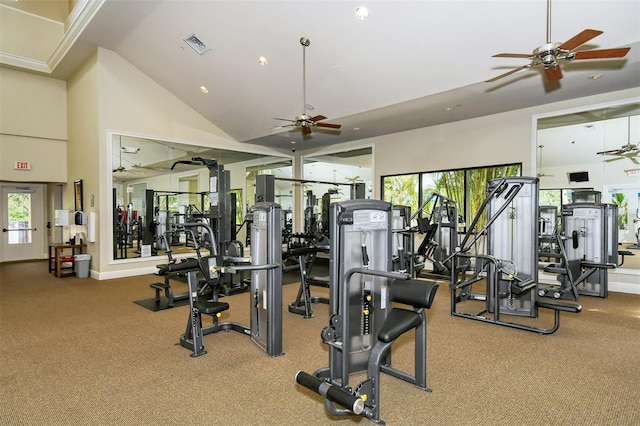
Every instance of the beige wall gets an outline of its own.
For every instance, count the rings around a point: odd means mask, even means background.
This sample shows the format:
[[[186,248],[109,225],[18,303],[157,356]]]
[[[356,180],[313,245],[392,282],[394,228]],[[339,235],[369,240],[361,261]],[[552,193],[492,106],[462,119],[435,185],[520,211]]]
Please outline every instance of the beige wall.
[[[70,80],[69,115],[70,150],[73,145],[77,126],[83,127],[78,133],[87,131],[87,136],[80,136],[80,143],[89,145],[80,152],[95,152],[100,157],[96,164],[91,161],[80,164],[69,160],[69,179],[82,178],[85,184],[85,199],[95,194],[95,206],[87,210],[97,212],[98,242],[89,245],[89,251],[94,257],[92,269],[98,273],[93,276],[104,278],[142,273],[154,272],[157,260],[141,261],[137,260],[112,262],[112,256],[111,151],[110,134],[120,133],[226,149],[278,154],[276,151],[237,142],[206,119],[112,51],[100,48],[96,58],[73,77],[72,82],[85,82],[84,87],[72,98],[72,84]],[[87,123],[85,108],[89,108],[89,112],[97,111],[97,126],[91,119]]]
[[[380,176],[434,170],[450,169],[522,162],[524,175],[536,176],[536,156],[533,119],[535,115],[628,99],[640,96],[640,88],[555,103],[451,123],[403,132],[362,141],[374,143],[374,167],[375,197],[380,198]]]
[[[10,7],[0,3],[0,51],[7,54],[42,62],[46,62],[64,36],[64,23],[67,13],[67,1],[14,1]],[[44,12],[61,19],[54,20],[33,14],[30,10],[22,11],[16,8],[22,7],[27,9],[37,3],[45,7]]]
[[[72,183],[77,180],[82,180],[83,186],[83,208],[85,213],[98,212],[98,190],[100,183],[100,174],[99,139],[97,135],[99,102],[97,60],[97,55],[93,55],[69,80],[67,93],[68,119],[68,178],[69,184],[63,194],[63,207],[67,209],[74,209],[74,195]],[[100,258],[95,243],[87,242],[87,253],[92,255],[91,270],[100,270]],[[77,227],[72,225],[69,229],[71,234],[86,232],[86,227]],[[94,200],[94,205],[90,205],[92,196]],[[99,234],[96,241],[100,240]]]
[[[66,83],[63,81],[0,67],[0,181],[29,182],[67,182],[67,159],[66,154],[67,144]],[[31,171],[14,170],[15,161],[25,161],[31,163]]]

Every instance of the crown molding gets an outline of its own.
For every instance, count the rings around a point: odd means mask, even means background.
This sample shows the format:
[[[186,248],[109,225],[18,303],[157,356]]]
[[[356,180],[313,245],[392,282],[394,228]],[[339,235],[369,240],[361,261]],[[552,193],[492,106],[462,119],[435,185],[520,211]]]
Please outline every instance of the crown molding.
[[[106,1],[107,0],[81,0],[75,6],[70,15],[68,22],[68,29],[65,33],[61,41],[56,48],[47,62],[50,70],[54,70],[69,51],[90,22]]]

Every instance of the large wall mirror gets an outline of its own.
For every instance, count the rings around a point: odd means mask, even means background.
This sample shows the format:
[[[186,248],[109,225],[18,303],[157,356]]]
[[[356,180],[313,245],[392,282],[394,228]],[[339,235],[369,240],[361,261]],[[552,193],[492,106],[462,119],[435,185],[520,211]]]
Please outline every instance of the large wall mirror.
[[[373,194],[373,174],[372,167],[373,161],[372,148],[371,146],[326,153],[319,153],[303,157],[303,178],[302,187],[304,216],[303,221],[304,233],[311,233],[318,232],[328,235],[328,207],[330,203],[357,198],[371,198]]]
[[[636,256],[626,258],[621,268],[640,269],[640,250],[635,249],[640,243],[640,100],[631,100],[619,103],[603,105],[577,111],[570,111],[551,116],[537,117],[536,139],[537,173],[540,179],[540,204],[560,205],[572,202],[572,194],[579,190],[590,190],[600,193],[601,202],[618,204],[617,232],[621,250],[635,250]]]
[[[270,174],[289,179],[293,177],[291,157],[199,146],[114,133],[110,136],[112,156],[112,236],[113,260],[130,259],[155,256],[165,256],[167,247],[175,254],[192,251],[188,241],[160,238],[175,223],[197,222],[206,218],[209,207],[209,169],[204,165],[180,163],[195,158],[211,159],[224,166],[224,171],[229,171],[230,179],[229,190],[235,202],[236,240],[245,243],[247,226],[242,226],[245,214],[255,202],[256,176],[260,174]],[[283,211],[292,212],[292,182],[283,180],[277,182],[275,190],[276,201],[282,205]]]

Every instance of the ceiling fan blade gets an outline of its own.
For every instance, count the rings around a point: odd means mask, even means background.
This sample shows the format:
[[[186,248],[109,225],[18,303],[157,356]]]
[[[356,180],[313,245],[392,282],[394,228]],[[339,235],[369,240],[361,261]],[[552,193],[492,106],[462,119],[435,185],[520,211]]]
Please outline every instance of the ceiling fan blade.
[[[547,68],[544,69],[544,73],[548,82],[553,82],[562,79],[562,74],[560,66],[555,65],[557,66],[553,67]]]
[[[492,57],[496,57],[515,58],[520,58],[531,59],[532,55],[528,54],[508,53],[500,53],[492,56]]]
[[[630,160],[635,164],[640,164],[640,162],[638,162],[638,160],[634,157],[629,157]]]
[[[295,124],[291,124],[289,125],[285,125],[272,127],[270,130],[277,130],[291,127],[295,127]]]
[[[624,158],[623,156],[618,156],[618,157],[605,160],[605,162],[611,162],[620,160]]]
[[[519,67],[497,76],[485,81],[486,82],[492,82],[512,74],[525,69],[530,68],[530,65],[526,65]]]
[[[328,118],[322,115],[316,115],[318,116],[311,117],[310,120],[314,122],[316,122]]]
[[[558,49],[566,50],[570,51],[585,43],[590,40],[603,33],[603,31],[596,30],[590,29],[585,29],[580,33],[558,46]]]
[[[292,122],[295,123],[295,120],[280,118],[274,118],[275,120],[286,121]]]
[[[307,126],[302,126],[301,129],[303,135],[309,135],[311,132],[311,128]]]
[[[318,123],[314,124],[318,127],[321,127],[335,129],[339,129],[341,128],[341,124],[323,123]]]
[[[573,59],[577,60],[586,59],[592,59],[615,58],[621,58],[625,56],[631,48],[627,47],[625,48],[604,49],[598,50],[591,50],[575,52]]]
[[[612,149],[614,150],[610,150],[598,152],[595,154],[600,155],[620,155],[621,153],[619,149]]]

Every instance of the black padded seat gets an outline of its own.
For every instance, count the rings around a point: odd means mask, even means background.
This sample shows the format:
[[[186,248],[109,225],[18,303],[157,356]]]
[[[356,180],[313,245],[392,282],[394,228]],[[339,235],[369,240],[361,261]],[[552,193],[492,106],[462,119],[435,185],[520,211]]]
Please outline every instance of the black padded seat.
[[[436,282],[420,280],[394,280],[390,286],[390,298],[392,301],[412,306],[417,309],[423,308],[429,310],[434,299],[438,285]]]
[[[435,296],[438,284],[430,281],[412,280],[396,280],[390,284],[390,297],[391,301],[408,305],[417,310],[430,308]],[[419,326],[422,322],[422,317],[418,311],[397,308],[393,308],[389,311],[378,336],[378,340],[385,343],[392,342],[404,333]]]
[[[401,309],[392,309],[389,313],[378,335],[378,340],[383,342],[388,343],[393,341],[406,332],[419,326],[421,322],[421,318],[418,312]]]
[[[194,306],[200,313],[208,315],[215,315],[221,312],[229,309],[229,304],[224,302],[216,302],[203,300],[199,300],[194,303]]]

